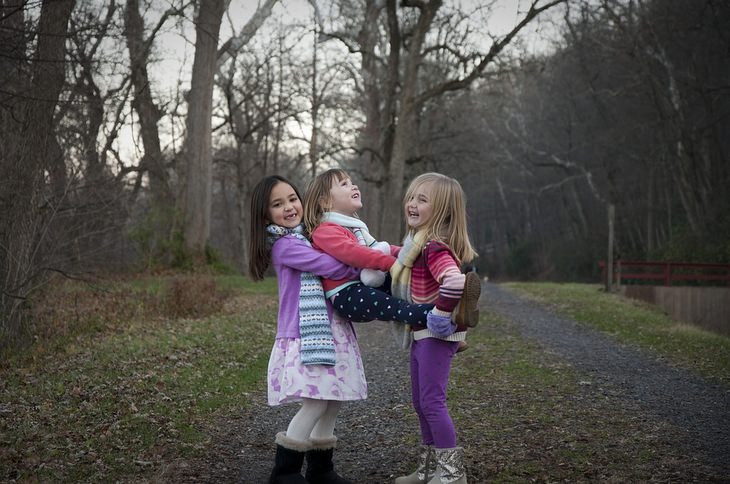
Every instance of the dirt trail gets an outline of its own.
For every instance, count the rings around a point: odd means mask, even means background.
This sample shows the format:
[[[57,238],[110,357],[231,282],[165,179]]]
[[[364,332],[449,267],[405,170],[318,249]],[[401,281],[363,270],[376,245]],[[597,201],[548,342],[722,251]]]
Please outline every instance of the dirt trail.
[[[570,320],[558,317],[536,303],[526,301],[495,284],[486,284],[484,299],[493,310],[514,322],[524,336],[537,340],[544,348],[557,354],[578,368],[588,373],[605,387],[615,389],[617,395],[624,399],[636,402],[650,414],[667,420],[682,430],[685,438],[679,445],[705,459],[712,465],[724,470],[730,479],[730,391],[718,385],[708,383],[692,372],[671,366],[638,350],[617,344],[613,339]]]

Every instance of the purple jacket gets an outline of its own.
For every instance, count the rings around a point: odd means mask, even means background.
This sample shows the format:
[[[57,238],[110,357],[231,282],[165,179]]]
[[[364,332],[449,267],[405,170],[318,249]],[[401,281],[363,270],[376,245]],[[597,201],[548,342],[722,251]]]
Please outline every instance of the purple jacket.
[[[360,269],[347,266],[330,256],[309,246],[303,241],[293,236],[284,236],[277,240],[272,247],[272,264],[277,275],[279,296],[279,307],[277,333],[276,338],[299,338],[299,313],[300,273],[306,271],[322,277],[334,279],[355,279],[359,277]],[[332,311],[331,302],[327,300],[328,317],[332,320]]]

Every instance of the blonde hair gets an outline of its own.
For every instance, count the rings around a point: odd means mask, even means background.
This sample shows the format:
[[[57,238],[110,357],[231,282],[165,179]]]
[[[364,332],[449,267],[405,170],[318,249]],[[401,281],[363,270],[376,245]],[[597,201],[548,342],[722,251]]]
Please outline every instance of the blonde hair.
[[[426,230],[427,240],[436,240],[448,245],[460,262],[469,262],[475,258],[477,254],[470,242],[467,229],[465,194],[458,181],[450,177],[437,173],[432,172],[420,175],[411,182],[404,197],[403,206],[407,216],[407,204],[419,188],[426,184],[431,184],[431,190],[430,203],[432,211],[431,218],[419,230]],[[409,226],[408,233],[413,235],[416,230]]]
[[[339,182],[343,180],[351,178],[346,171],[339,169],[330,169],[316,176],[309,184],[304,198],[303,211],[303,219],[308,235],[320,224],[324,210],[324,206],[329,202],[330,196],[330,191],[334,182]]]

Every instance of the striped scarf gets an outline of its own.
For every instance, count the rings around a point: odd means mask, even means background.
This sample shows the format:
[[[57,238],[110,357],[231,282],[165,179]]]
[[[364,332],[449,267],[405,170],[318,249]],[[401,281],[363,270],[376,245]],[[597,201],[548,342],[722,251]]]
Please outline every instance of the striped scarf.
[[[336,364],[334,340],[332,335],[331,324],[327,310],[324,291],[319,277],[313,273],[301,271],[300,276],[299,317],[299,324],[301,347],[301,360],[303,365],[314,365],[319,364],[332,366]],[[267,241],[271,245],[280,238],[286,235],[291,235],[303,241],[309,246],[312,246],[308,239],[303,235],[304,229],[301,224],[291,230],[271,223],[265,228],[268,234]]]
[[[390,272],[392,280],[391,285],[391,292],[394,297],[407,301],[412,304],[411,281],[412,267],[425,246],[427,241],[425,231],[418,231],[415,235],[409,234],[404,241],[396,261],[391,267]],[[391,330],[401,348],[406,349],[410,346],[411,338],[411,326],[398,323],[391,323]]]
[[[396,261],[391,267],[390,272],[392,279],[392,292],[393,296],[412,303],[411,286],[411,278],[412,268],[417,258],[427,243],[425,231],[420,231],[413,235],[409,234],[404,241]]]

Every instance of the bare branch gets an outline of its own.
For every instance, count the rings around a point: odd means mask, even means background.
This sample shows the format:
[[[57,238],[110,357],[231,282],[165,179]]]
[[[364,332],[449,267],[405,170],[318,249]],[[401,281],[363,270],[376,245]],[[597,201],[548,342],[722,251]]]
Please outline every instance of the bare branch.
[[[466,88],[475,80],[479,77],[484,70],[502,51],[526,25],[541,13],[555,6],[566,2],[568,0],[553,0],[543,5],[538,7],[539,0],[534,0],[525,16],[512,30],[499,40],[493,43],[490,49],[477,66],[466,76],[460,79],[453,79],[435,86],[425,91],[418,96],[416,102],[419,105],[432,98],[447,92]]]

